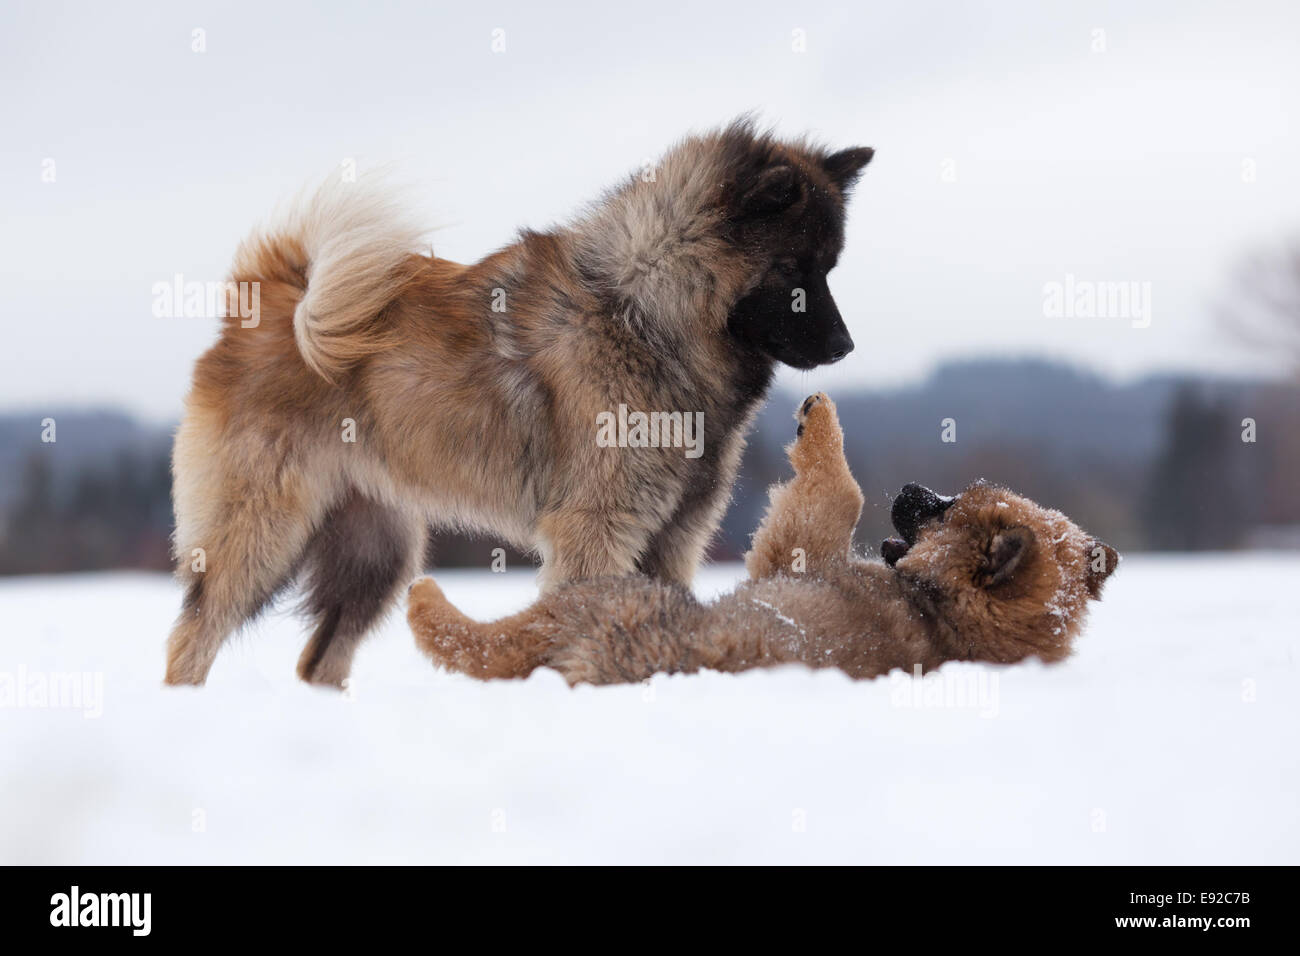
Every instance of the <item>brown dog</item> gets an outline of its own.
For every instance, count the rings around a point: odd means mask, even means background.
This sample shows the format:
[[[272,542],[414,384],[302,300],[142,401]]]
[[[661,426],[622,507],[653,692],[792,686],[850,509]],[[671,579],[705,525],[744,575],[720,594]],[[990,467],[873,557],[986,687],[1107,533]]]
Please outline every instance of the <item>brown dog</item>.
[[[770,506],[746,560],[750,581],[711,604],[700,604],[686,587],[639,578],[577,582],[555,591],[515,616],[492,623],[475,623],[453,608],[430,577],[411,589],[408,618],[419,646],[442,666],[483,678],[521,678],[540,665],[556,668],[571,684],[636,682],[659,672],[732,671],[796,661],[812,667],[838,667],[855,678],[870,678],[898,668],[930,670],[949,660],[1018,661],[1033,655],[1050,662],[1065,658],[1085,619],[1088,599],[1096,599],[1119,557],[1113,549],[1087,535],[1063,515],[1000,488],[979,482],[951,499],[912,484],[894,501],[893,519],[900,536],[883,543],[884,562],[854,556],[851,541],[864,499],[844,460],[841,431],[831,401],[820,393],[805,400],[798,413],[798,435],[789,452],[797,477],[772,489]]]
[[[305,680],[338,685],[347,675],[356,645],[419,569],[429,524],[488,530],[544,557],[544,587],[572,579],[638,572],[686,585],[726,507],[748,428],[779,361],[804,369],[839,359],[853,347],[825,281],[843,246],[844,201],[872,150],[825,151],[801,142],[781,142],[741,121],[713,134],[688,139],[567,227],[534,233],[471,266],[416,253],[420,233],[397,202],[338,182],[321,192],[296,219],[240,248],[231,279],[259,290],[260,315],[228,317],[218,343],[199,360],[174,452],[175,552],[186,599],[166,649],[168,683],[203,683],[222,641],[301,574],[307,581],[306,607],[317,626],[297,665]]]

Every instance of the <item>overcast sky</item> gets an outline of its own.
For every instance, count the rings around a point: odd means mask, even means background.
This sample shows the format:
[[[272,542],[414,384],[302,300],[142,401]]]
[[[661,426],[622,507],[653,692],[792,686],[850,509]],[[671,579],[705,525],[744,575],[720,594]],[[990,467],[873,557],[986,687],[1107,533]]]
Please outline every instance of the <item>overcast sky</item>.
[[[0,14],[0,299],[4,325],[0,409],[113,403],[158,420],[178,416],[192,362],[215,337],[215,319],[154,318],[152,286],[181,272],[188,280],[221,280],[237,242],[280,201],[353,159],[362,167],[394,162],[402,180],[417,184],[439,256],[472,261],[510,240],[518,227],[551,225],[681,136],[753,109],[784,133],[811,132],[829,144],[877,147],[850,211],[847,249],[830,281],[858,348],[835,369],[783,374],[800,388],[893,383],[923,375],[938,359],[978,354],[1064,357],[1120,377],[1168,367],[1244,371],[1253,360],[1230,349],[1212,320],[1239,257],[1300,232],[1299,17],[1295,3],[700,3],[569,3],[253,4],[165,2],[153,6],[6,4]],[[1045,316],[1044,283],[1076,280],[1150,282],[1150,327],[1119,319]],[[194,30],[203,29],[206,52],[192,52]],[[493,30],[504,30],[505,52],[493,52]]]

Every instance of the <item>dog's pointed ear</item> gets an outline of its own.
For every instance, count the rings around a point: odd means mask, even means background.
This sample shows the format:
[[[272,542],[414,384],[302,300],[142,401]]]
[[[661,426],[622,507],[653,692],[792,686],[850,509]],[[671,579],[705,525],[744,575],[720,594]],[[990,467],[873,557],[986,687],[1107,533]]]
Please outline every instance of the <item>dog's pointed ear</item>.
[[[870,162],[874,154],[874,149],[869,147],[851,147],[826,156],[822,161],[822,166],[830,178],[843,192],[847,192],[854,186],[866,165]]]
[[[1000,531],[994,538],[989,548],[985,573],[985,587],[994,587],[1010,580],[1029,554],[1034,544],[1034,535],[1027,527],[1015,526]]]
[[[1085,557],[1087,563],[1086,584],[1090,597],[1094,599],[1100,599],[1102,586],[1118,565],[1119,555],[1115,549],[1094,537],[1089,543]]]
[[[754,217],[770,215],[791,207],[800,197],[800,188],[797,175],[790,165],[783,163],[767,167],[750,182],[742,185],[742,191],[736,206],[740,217]]]

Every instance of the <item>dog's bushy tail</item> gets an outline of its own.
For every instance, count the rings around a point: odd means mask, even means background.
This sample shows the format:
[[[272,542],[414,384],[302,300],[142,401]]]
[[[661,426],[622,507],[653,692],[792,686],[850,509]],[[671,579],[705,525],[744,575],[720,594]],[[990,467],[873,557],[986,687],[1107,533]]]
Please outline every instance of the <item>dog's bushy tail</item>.
[[[424,230],[398,190],[373,174],[348,183],[335,175],[306,200],[295,203],[281,226],[245,243],[236,255],[235,272],[246,276],[272,278],[288,269],[304,292],[293,314],[293,331],[298,350],[308,366],[331,382],[358,360],[385,347],[388,338],[380,320],[382,311],[399,293],[410,275],[409,256],[419,251]]]

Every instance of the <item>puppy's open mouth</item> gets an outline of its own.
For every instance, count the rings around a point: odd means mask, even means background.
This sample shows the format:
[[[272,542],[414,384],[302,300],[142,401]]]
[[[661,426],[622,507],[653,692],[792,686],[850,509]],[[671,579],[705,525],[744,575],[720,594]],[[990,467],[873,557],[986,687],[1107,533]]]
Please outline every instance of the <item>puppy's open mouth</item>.
[[[880,550],[883,560],[891,569],[905,555],[916,542],[920,528],[928,522],[942,517],[947,510],[956,500],[956,496],[943,496],[922,485],[909,482],[892,503],[891,520],[899,536],[887,538],[882,542]]]
[[[892,568],[907,552],[910,548],[909,544],[900,538],[896,537],[890,537],[883,540],[880,547],[880,553],[887,566]]]

